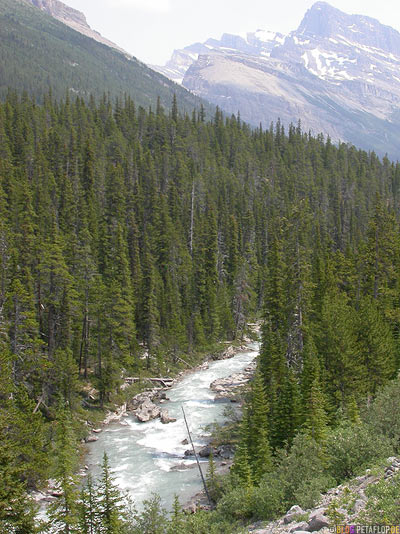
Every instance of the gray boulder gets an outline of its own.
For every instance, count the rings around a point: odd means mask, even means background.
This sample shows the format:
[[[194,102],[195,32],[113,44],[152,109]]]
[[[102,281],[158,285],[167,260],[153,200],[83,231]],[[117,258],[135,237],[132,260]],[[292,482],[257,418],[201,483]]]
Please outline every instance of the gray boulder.
[[[299,515],[304,513],[304,512],[300,506],[296,505],[293,505],[289,510],[283,518],[284,524],[288,524],[292,522],[297,519]]]
[[[328,518],[324,515],[322,511],[317,511],[317,512],[313,514],[308,522],[308,528],[309,532],[315,532],[320,530],[325,527],[329,527],[330,524]]]
[[[161,422],[162,424],[166,424],[174,422],[176,422],[176,418],[174,418],[170,417],[167,410],[161,410],[160,415]]]
[[[206,446],[201,449],[200,449],[199,453],[198,453],[200,457],[205,458],[209,457],[211,454],[215,455],[215,453],[214,449],[210,446]]]
[[[308,532],[308,523],[305,521],[302,522],[297,524],[293,526],[290,530],[290,532],[294,534],[298,534],[300,532]]]
[[[85,442],[88,443],[90,443],[98,441],[99,438],[95,436],[88,436],[85,438]]]
[[[229,459],[233,458],[234,454],[234,450],[232,446],[228,444],[224,445],[222,445],[218,447],[216,451],[216,455],[217,455],[224,459]]]
[[[160,408],[153,403],[150,399],[146,399],[139,407],[136,412],[136,416],[139,422],[147,422],[150,420],[157,418],[160,414]]]

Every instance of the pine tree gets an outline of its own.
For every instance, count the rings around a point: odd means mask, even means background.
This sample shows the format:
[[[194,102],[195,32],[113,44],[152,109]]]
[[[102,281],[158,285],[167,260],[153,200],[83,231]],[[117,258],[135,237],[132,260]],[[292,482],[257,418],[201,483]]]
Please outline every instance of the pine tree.
[[[389,325],[385,322],[381,312],[377,308],[375,300],[370,297],[363,297],[360,302],[359,309],[357,330],[361,356],[364,368],[364,377],[363,393],[367,394],[369,397],[375,395],[377,389],[390,379],[394,377],[395,365],[395,352],[393,338]]]
[[[263,475],[272,468],[272,458],[269,441],[268,403],[262,378],[258,371],[252,381],[249,421],[248,452],[250,465],[252,473],[252,479],[257,486]]]
[[[135,517],[135,524],[133,530],[133,534],[165,534],[168,523],[166,511],[162,508],[160,498],[159,496],[153,494],[151,498],[143,502],[144,508],[143,512]]]
[[[308,335],[305,344],[303,354],[303,367],[301,377],[301,388],[302,408],[301,419],[304,425],[308,430],[311,436],[317,441],[323,440],[327,432],[329,419],[328,418],[329,407],[328,402],[324,389],[323,373],[321,369],[321,364],[314,341],[312,336]]]
[[[102,472],[98,487],[98,514],[102,532],[106,534],[119,534],[123,525],[123,518],[122,513],[123,509],[122,504],[122,497],[113,480],[107,455],[104,453],[102,465]]]
[[[167,529],[167,534],[184,534],[187,532],[187,528],[186,524],[185,515],[180,505],[179,500],[177,495],[175,495],[174,500],[171,516],[170,522]]]
[[[338,291],[332,291],[325,296],[322,311],[318,351],[324,356],[327,375],[326,385],[332,401],[338,407],[344,408],[347,396],[361,387],[362,379],[365,371],[365,367],[360,356],[360,348],[357,343],[355,319],[355,314],[349,305],[347,296],[343,293]]]
[[[62,495],[54,503],[50,504],[48,516],[52,532],[66,534],[70,534],[79,533],[78,520],[78,500],[79,496],[77,480],[74,474],[77,460],[76,453],[75,438],[73,434],[70,414],[66,408],[60,408],[58,416],[56,431],[56,441],[57,451],[55,467],[56,479]]]
[[[306,417],[304,425],[312,439],[318,442],[323,442],[327,435],[328,427],[328,420],[325,409],[325,399],[320,386],[319,377],[317,376],[313,381],[311,388],[308,394],[307,402],[305,406],[306,412]]]
[[[18,426],[22,424],[29,431],[28,420],[22,420],[13,400],[13,391],[11,358],[4,351],[0,351],[0,367],[1,371],[0,380],[0,433],[2,437],[0,449],[0,475],[1,479],[0,490],[0,527],[6,531],[14,532],[18,534],[30,534],[36,531],[35,509],[32,502],[27,494],[27,482],[24,478],[24,471],[28,467],[21,462],[23,452],[28,452],[25,446],[25,451],[19,440]]]
[[[80,498],[78,506],[79,522],[79,526],[81,534],[98,534],[101,528],[100,521],[100,515],[97,491],[90,474],[89,473],[85,487],[83,487],[80,494]]]
[[[301,420],[301,399],[297,377],[292,369],[289,369],[278,392],[277,398],[275,402],[273,423],[274,447],[280,447],[291,444],[300,426]]]
[[[241,425],[239,444],[238,444],[235,452],[234,463],[231,469],[231,473],[235,476],[237,476],[242,486],[249,488],[253,487],[252,478],[252,472],[250,464],[249,446],[248,445],[250,437],[250,424],[248,411],[246,410],[243,414]]]

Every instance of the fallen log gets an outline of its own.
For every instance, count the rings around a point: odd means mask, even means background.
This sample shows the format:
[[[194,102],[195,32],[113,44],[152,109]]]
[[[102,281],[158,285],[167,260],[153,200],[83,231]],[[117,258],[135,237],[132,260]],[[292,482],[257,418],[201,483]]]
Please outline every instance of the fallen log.
[[[148,381],[162,384],[164,388],[165,387],[170,387],[173,383],[174,380],[171,378],[152,378],[144,377],[146,378],[140,377],[126,377],[124,382],[131,384],[142,381]]]

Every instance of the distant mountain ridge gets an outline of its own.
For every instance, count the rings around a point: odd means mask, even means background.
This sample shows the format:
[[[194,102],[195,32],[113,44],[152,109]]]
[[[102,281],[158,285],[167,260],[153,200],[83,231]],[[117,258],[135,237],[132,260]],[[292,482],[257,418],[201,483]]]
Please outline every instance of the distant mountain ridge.
[[[188,68],[197,61],[200,55],[205,55],[219,51],[223,53],[230,51],[236,51],[251,55],[260,56],[269,56],[275,45],[284,42],[285,36],[282,34],[259,30],[256,32],[247,34],[246,38],[230,34],[224,34],[220,40],[213,39],[209,39],[204,43],[197,43],[188,46],[181,50],[175,50],[170,60],[164,66],[148,65],[171,79],[177,83],[182,83]]]
[[[243,119],[257,126],[261,121],[265,127],[279,118],[285,124],[301,120],[304,129],[329,134],[334,141],[350,142],[365,149],[373,149],[381,155],[387,153],[393,158],[400,158],[400,33],[374,19],[360,15],[348,15],[324,2],[317,2],[306,13],[298,29],[286,36],[259,30],[244,37],[224,35],[220,41],[211,40],[176,51],[165,67],[157,69],[197,94],[229,112],[235,113],[239,110]]]

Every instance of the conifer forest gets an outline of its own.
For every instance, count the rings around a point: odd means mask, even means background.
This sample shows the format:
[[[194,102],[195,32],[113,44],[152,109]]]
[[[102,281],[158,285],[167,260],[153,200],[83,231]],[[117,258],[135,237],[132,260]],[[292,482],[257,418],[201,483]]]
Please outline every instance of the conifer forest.
[[[400,426],[397,422],[400,386],[396,375],[400,365],[400,165],[345,144],[334,145],[329,139],[302,131],[300,123],[284,129],[279,120],[268,129],[250,128],[237,116],[226,117],[218,108],[212,117],[202,108],[191,113],[182,112],[175,97],[170,109],[137,107],[129,97],[89,99],[45,97],[42,104],[10,91],[0,106],[0,532],[87,534],[229,534],[240,530],[250,519],[272,519],[294,504],[311,506],[320,492],[358,473],[359,469],[399,451]],[[216,475],[211,458],[208,479],[215,510],[186,516],[177,501],[171,514],[166,513],[155,495],[139,514],[116,486],[105,454],[100,478],[80,485],[75,476],[80,460],[79,442],[85,437],[84,421],[118,400],[124,376],[167,376],[183,369],[182,358],[196,364],[221,341],[239,339],[247,330],[247,322],[261,320],[261,345],[256,374],[247,393],[241,421],[237,426],[235,461],[228,477]],[[49,507],[47,524],[39,519],[29,493],[45,485],[49,478],[58,480],[63,492]],[[94,400],[87,396],[88,387],[99,392]]]

